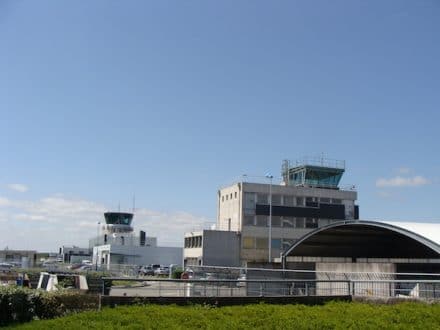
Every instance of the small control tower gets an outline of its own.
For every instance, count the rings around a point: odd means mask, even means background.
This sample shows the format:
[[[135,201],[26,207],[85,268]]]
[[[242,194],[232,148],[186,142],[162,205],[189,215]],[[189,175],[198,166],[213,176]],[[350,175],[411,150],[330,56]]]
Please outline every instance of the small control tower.
[[[288,160],[284,160],[282,166],[282,178],[286,186],[294,186],[313,187],[331,189],[339,189],[339,183],[345,170],[345,161],[328,159],[322,158],[306,158],[292,162]]]
[[[115,212],[104,212],[105,224],[103,227],[103,233],[109,235],[117,233],[124,233],[128,234],[133,233],[133,228],[131,225],[133,218],[133,213]]]

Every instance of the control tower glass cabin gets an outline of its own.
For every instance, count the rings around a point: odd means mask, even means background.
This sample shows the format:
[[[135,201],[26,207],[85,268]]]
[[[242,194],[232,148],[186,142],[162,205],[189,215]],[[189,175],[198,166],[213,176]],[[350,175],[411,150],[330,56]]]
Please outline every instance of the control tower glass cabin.
[[[282,170],[282,176],[286,185],[291,186],[297,186],[312,187],[332,189],[339,189],[339,183],[345,170],[345,161],[325,159],[323,158],[305,158],[305,159],[293,162],[287,160],[283,161]]]
[[[133,228],[131,225],[133,218],[133,213],[113,212],[105,212],[104,215],[105,221],[105,225],[104,230],[106,234],[121,233],[133,233]]]

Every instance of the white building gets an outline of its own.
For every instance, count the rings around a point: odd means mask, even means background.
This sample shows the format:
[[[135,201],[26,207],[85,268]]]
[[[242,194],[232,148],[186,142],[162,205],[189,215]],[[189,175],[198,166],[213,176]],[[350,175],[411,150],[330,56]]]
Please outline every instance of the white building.
[[[147,237],[144,231],[140,231],[139,235],[135,234],[132,225],[133,213],[111,212],[104,213],[105,223],[100,225],[99,229],[102,233],[89,241],[90,248],[93,249],[93,262],[97,267],[111,269],[113,265],[135,265],[158,264],[168,265],[171,264],[182,264],[183,252],[182,248],[176,247],[163,247],[157,246],[157,241],[156,237]]]
[[[62,259],[63,263],[79,263],[83,261],[84,260],[90,260],[91,256],[91,249],[87,248],[83,248],[76,246],[64,246],[63,244],[63,246],[59,248],[59,254]]]

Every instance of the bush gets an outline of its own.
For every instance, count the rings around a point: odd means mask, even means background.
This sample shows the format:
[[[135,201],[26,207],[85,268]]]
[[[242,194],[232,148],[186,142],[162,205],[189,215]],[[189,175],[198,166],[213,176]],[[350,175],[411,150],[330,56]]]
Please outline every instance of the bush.
[[[175,279],[180,279],[183,272],[183,269],[181,267],[177,267],[172,273],[172,278]]]
[[[0,327],[12,323],[17,323],[26,322],[35,319],[47,319],[65,315],[74,312],[92,309],[97,309],[99,304],[98,297],[94,295],[88,295],[74,291],[65,290],[53,292],[48,292],[40,290],[35,290],[19,287],[4,287],[0,289]]]

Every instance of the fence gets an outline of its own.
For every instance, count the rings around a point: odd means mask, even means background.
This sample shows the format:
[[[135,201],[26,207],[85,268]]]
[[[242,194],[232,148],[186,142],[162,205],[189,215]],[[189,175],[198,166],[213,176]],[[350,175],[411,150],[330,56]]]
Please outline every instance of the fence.
[[[186,280],[164,279],[152,278],[148,279],[117,277],[103,278],[108,281],[124,281],[127,285],[113,286],[110,291],[110,295],[117,296],[169,297],[260,297],[313,296],[355,296],[389,298],[393,297],[427,299],[440,299],[440,280],[349,280],[213,280],[190,279]],[[130,282],[136,282],[136,284],[127,284]]]

